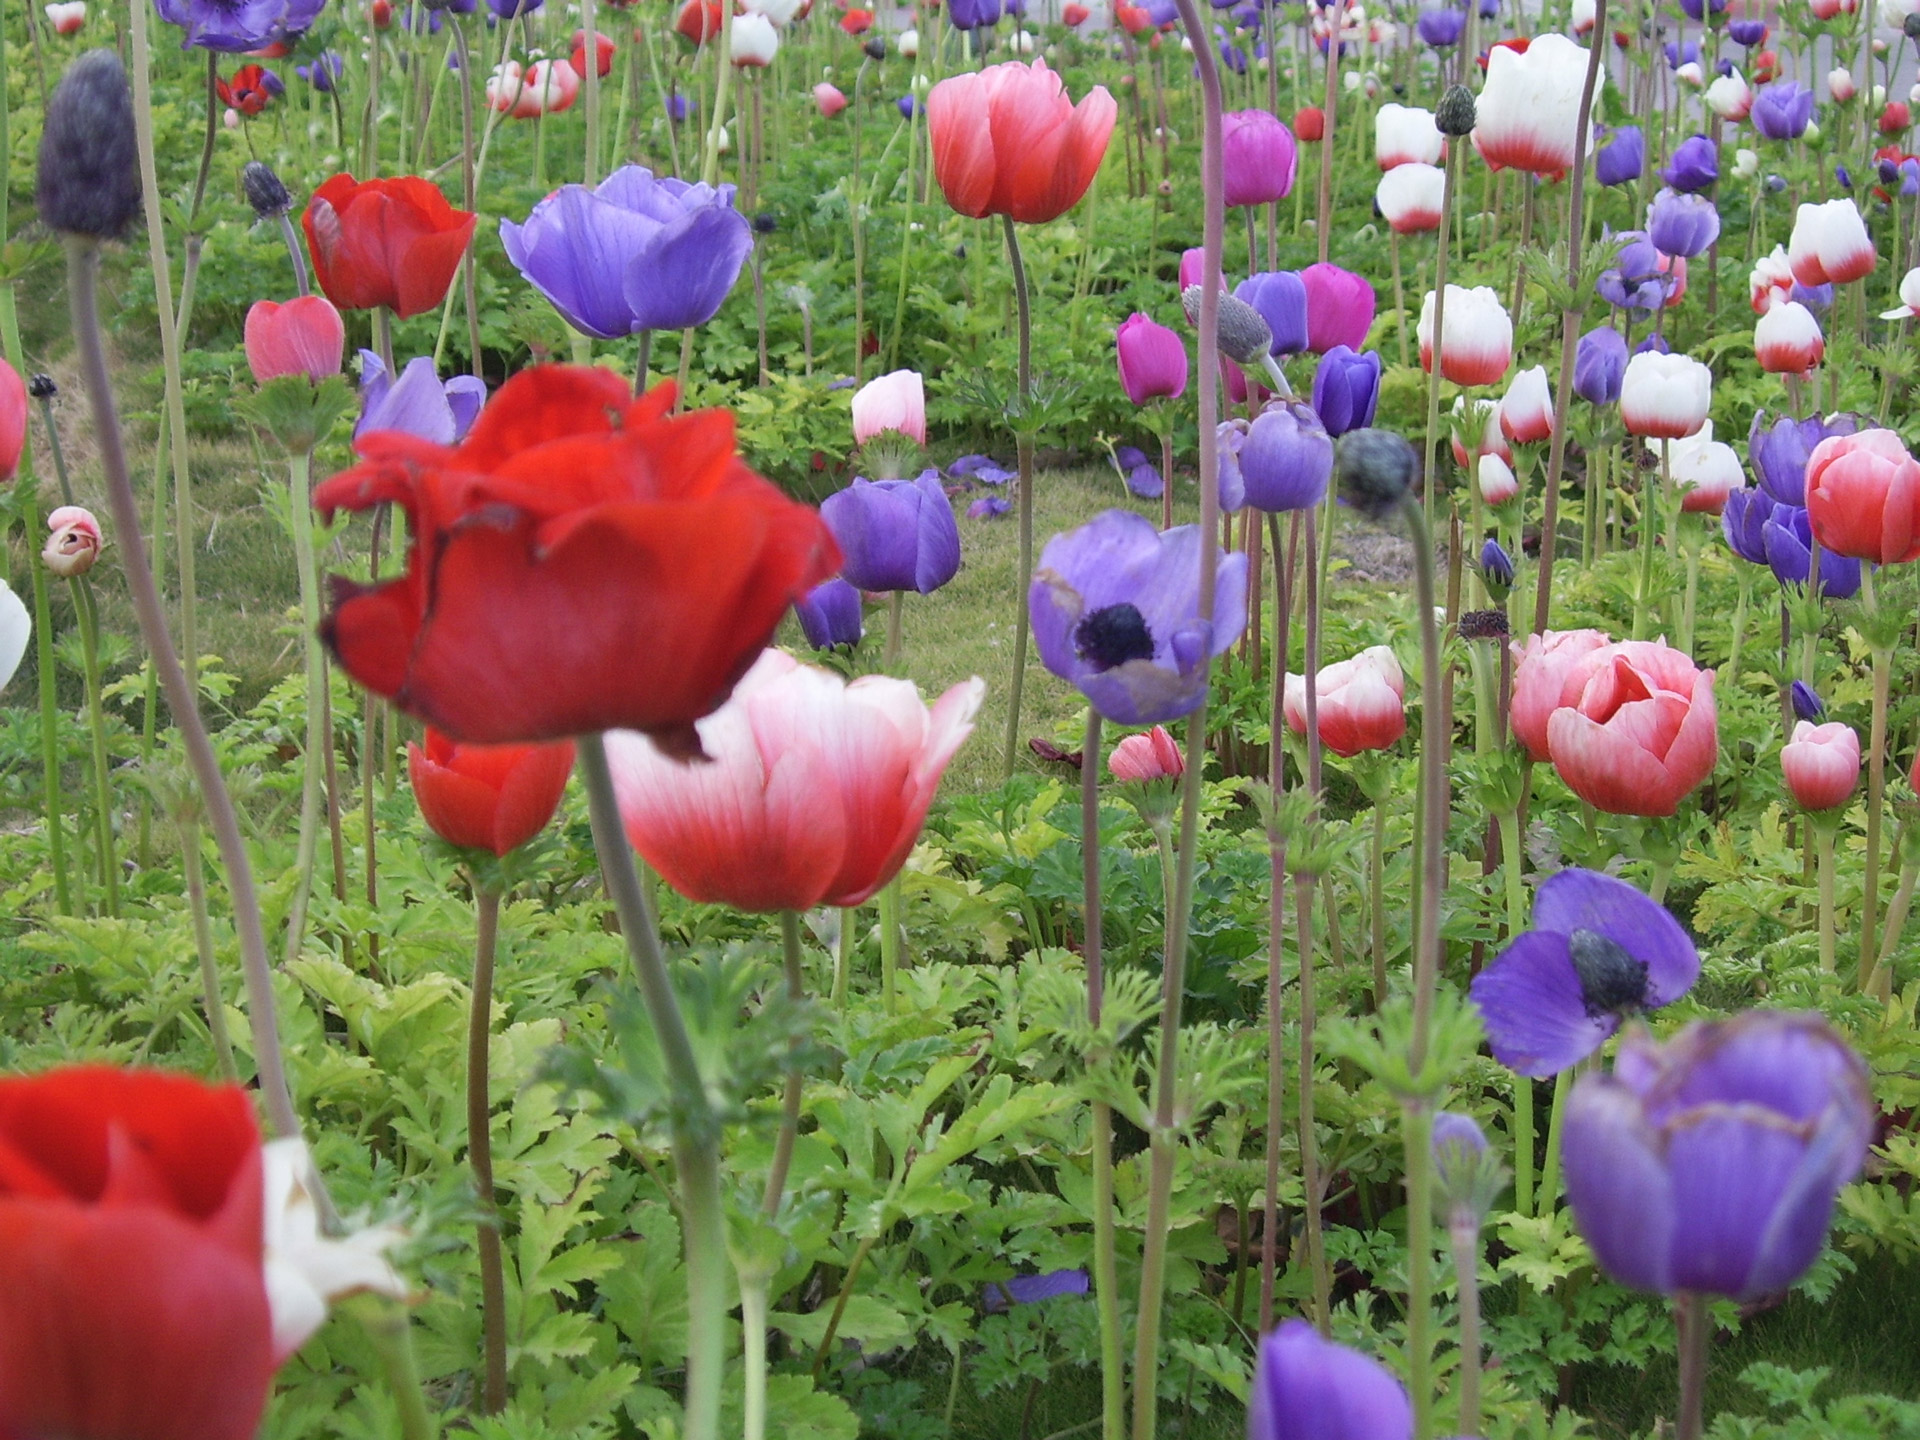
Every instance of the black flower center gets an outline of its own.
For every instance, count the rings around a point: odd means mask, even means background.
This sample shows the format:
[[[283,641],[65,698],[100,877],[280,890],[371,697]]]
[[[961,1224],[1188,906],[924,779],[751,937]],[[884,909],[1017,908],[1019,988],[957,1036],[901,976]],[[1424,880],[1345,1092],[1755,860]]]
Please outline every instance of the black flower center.
[[[1636,1009],[1645,1003],[1648,980],[1648,965],[1632,955],[1620,944],[1594,931],[1577,929],[1568,937],[1571,959],[1581,984],[1588,1016],[1593,1017]]]
[[[1134,659],[1151,659],[1155,648],[1153,638],[1143,616],[1135,605],[1123,602],[1093,611],[1081,620],[1074,633],[1075,646],[1080,657],[1102,670],[1114,668]]]

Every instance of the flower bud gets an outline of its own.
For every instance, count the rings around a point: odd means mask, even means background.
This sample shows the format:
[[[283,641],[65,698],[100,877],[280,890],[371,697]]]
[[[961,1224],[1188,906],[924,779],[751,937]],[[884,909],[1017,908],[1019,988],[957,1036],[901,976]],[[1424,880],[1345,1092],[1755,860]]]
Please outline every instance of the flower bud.
[[[1814,723],[1821,722],[1827,710],[1821,698],[1813,688],[1802,681],[1794,680],[1790,688],[1791,707],[1798,720]]]
[[[50,400],[58,394],[58,386],[52,376],[44,373],[36,373],[28,380],[28,393],[34,400]]]
[[[884,60],[887,52],[884,40],[875,38],[865,42],[864,51],[868,58],[877,61]]]
[[[75,578],[86,574],[95,564],[102,546],[102,533],[96,518],[86,509],[76,506],[63,506],[54,510],[46,519],[51,532],[42,552],[42,561],[50,572],[62,578]]]
[[[140,209],[135,123],[127,78],[117,53],[100,48],[83,54],[67,69],[48,102],[39,152],[36,200],[39,216],[49,230],[111,240],[123,234]]]
[[[1420,462],[1407,440],[1392,432],[1376,428],[1367,428],[1349,432],[1339,444],[1336,467],[1341,493],[1350,503],[1376,519],[1393,509],[1414,486]]]
[[[1444,93],[1436,108],[1434,118],[1436,128],[1445,136],[1456,138],[1467,135],[1476,127],[1476,107],[1472,92],[1465,85],[1453,84]]]
[[[1512,586],[1515,576],[1513,561],[1498,540],[1489,537],[1484,543],[1480,557],[1480,566],[1489,584],[1506,589]]]
[[[1230,359],[1242,366],[1259,366],[1270,351],[1273,337],[1268,323],[1254,306],[1228,293],[1218,295],[1217,328],[1219,349]],[[1200,304],[1204,293],[1200,285],[1192,285],[1182,293],[1183,306],[1191,323],[1198,324]]]
[[[270,167],[260,161],[250,161],[243,168],[241,176],[243,189],[248,202],[259,220],[270,220],[287,213],[292,208],[292,199],[286,187]]]

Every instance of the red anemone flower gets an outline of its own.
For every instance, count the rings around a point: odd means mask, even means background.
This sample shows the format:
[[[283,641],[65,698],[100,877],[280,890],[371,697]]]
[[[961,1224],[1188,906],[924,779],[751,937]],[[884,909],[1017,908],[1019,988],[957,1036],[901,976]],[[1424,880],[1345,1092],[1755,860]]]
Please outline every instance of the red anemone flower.
[[[268,81],[269,73],[261,64],[251,63],[237,68],[231,80],[217,76],[213,84],[221,104],[248,116],[258,115],[275,95]]]
[[[623,727],[652,733],[666,745],[697,746],[691,724],[720,705],[772,635],[790,602],[836,572],[839,551],[816,511],[791,501],[735,454],[733,416],[721,409],[669,416],[675,389],[666,384],[635,400],[620,377],[596,367],[547,366],[521,371],[499,390],[461,446],[449,449],[396,432],[370,433],[357,444],[363,463],[317,487],[313,504],[324,514],[393,502],[407,511],[412,542],[406,575],[372,588],[339,580],[323,635],[354,679],[461,741],[483,744],[528,743]]]
[[[332,177],[314,191],[302,218],[319,288],[342,310],[386,307],[402,320],[441,304],[472,235],[477,216],[453,208],[435,184],[415,176],[359,181],[344,173]]]
[[[428,726],[424,746],[408,743],[409,775],[416,801],[430,829],[451,845],[505,855],[534,838],[550,822],[566,786],[575,755],[570,741],[547,745],[466,745]]]

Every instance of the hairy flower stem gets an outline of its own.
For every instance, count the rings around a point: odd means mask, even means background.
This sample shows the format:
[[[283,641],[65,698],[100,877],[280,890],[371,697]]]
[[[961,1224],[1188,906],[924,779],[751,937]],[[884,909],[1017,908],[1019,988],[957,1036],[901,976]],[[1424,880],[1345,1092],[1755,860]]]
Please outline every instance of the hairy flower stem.
[[[1704,1396],[1711,1323],[1704,1297],[1697,1293],[1683,1291],[1674,1299],[1679,1351],[1679,1405],[1675,1440],[1700,1440],[1704,1432]]]
[[[1263,1334],[1273,1328],[1278,1257],[1280,1146],[1284,1123],[1284,1041],[1281,1006],[1287,837],[1277,824],[1269,830],[1269,936],[1266,1009],[1268,1088],[1265,1145],[1265,1186],[1263,1199],[1259,1315],[1258,1329]],[[1291,579],[1298,560],[1301,518],[1297,511],[1292,514],[1289,546],[1281,550],[1278,514],[1269,516],[1275,575],[1275,650],[1270,707],[1269,787],[1275,820],[1285,784],[1284,707],[1285,682],[1290,654]]]
[[[88,393],[113,524],[122,555],[122,564],[142,633],[183,741],[228,875],[235,928],[239,938],[255,1059],[270,1129],[286,1138],[300,1133],[281,1057],[270,971],[250,861],[237,818],[191,684],[173,647],[141,537],[138,505],[134,495],[113,395],[98,311],[99,242],[89,237],[65,237],[72,329]],[[143,9],[133,23],[142,24]]]
[[[1422,829],[1417,866],[1421,881],[1413,955],[1413,1027],[1409,1068],[1417,1076],[1425,1064],[1439,965],[1439,906],[1446,870],[1446,777],[1443,758],[1451,719],[1436,702],[1441,686],[1441,658],[1435,614],[1435,571],[1432,543],[1420,503],[1409,490],[1398,502],[1411,530],[1422,660],[1422,724],[1420,774]]]
[[[1332,205],[1332,174],[1335,160],[1336,118],[1339,94],[1338,77],[1340,45],[1339,32],[1345,9],[1336,7],[1325,11],[1329,31],[1324,71],[1323,124],[1316,192],[1316,238],[1318,263],[1325,264],[1329,261]],[[1204,42],[1197,34],[1192,40],[1197,54]],[[1203,489],[1204,479],[1211,472],[1203,471]]]
[[[1834,973],[1836,966],[1834,849],[1837,820],[1831,811],[1808,815],[1808,823],[1814,832],[1818,867],[1818,926],[1820,967],[1823,973]],[[1866,982],[1863,978],[1861,988],[1866,990]]]
[[[500,901],[497,889],[475,886],[476,942],[467,1045],[466,1110],[469,1161],[481,1213],[477,1225],[478,1254],[481,1273],[484,1377],[480,1414],[496,1414],[506,1407],[508,1382],[505,1290],[500,1221],[496,1204],[490,1133],[489,1057],[492,993]]]
[[[1650,476],[1642,481],[1638,527],[1640,547],[1640,564],[1634,597],[1633,636],[1635,640],[1647,640],[1651,634],[1655,559],[1655,537],[1666,496],[1670,472],[1670,441],[1663,439],[1661,443],[1661,474],[1657,483]]]
[[[742,1390],[743,1440],[764,1440],[766,1426],[768,1366],[767,1352],[769,1281],[764,1274],[738,1267],[739,1277],[743,1362]]]
[[[111,778],[101,694],[98,611],[90,580],[82,576],[68,580],[82,642],[83,677],[86,691],[91,767],[99,868],[106,914],[117,917],[119,896],[119,866],[115,856]]]
[[[1548,624],[1557,535],[1560,492],[1563,481],[1572,392],[1581,315],[1575,307],[1585,290],[1580,281],[1585,242],[1585,186],[1569,186],[1568,237],[1568,308],[1562,312],[1561,361],[1556,383],[1554,417],[1541,521],[1542,540],[1536,578],[1533,631],[1544,632]],[[1608,0],[1595,0],[1595,20],[1576,127],[1572,174],[1584,176],[1593,106],[1606,45]]]
[[[882,978],[883,1013],[895,1014],[897,1005],[897,974],[901,957],[901,876],[897,873],[879,892],[878,901]]]
[[[227,1027],[222,990],[210,921],[201,855],[199,829],[196,822],[186,820],[180,827],[185,880],[197,951],[207,1023],[221,1077],[229,1083],[240,1083],[240,1077]]]
[[[384,1301],[360,1303],[378,1307],[369,1314],[363,1309],[361,1316],[365,1332],[372,1343],[393,1396],[401,1440],[435,1440],[438,1431],[427,1408],[413,1349],[410,1311],[400,1302]]]
[[[65,823],[59,740],[59,712],[53,631],[47,575],[43,566],[30,566],[34,615],[33,624],[38,685],[43,815],[53,869],[55,907],[61,915],[74,914],[71,881],[65,847]],[[41,529],[36,480],[23,477],[22,506],[22,522],[28,536],[36,536]]]
[[[1151,1158],[1135,1354],[1132,1440],[1153,1440],[1156,1431],[1160,1320],[1163,1308],[1171,1195],[1179,1131],[1177,1114],[1181,1015],[1188,934],[1200,824],[1200,801],[1207,744],[1207,706],[1204,695],[1189,724],[1174,908],[1167,921],[1160,1036],[1150,1126]],[[1204,478],[1216,474],[1216,430],[1218,419],[1218,281],[1224,242],[1224,188],[1220,76],[1211,38],[1193,0],[1176,0],[1183,27],[1193,44],[1202,97],[1202,141],[1203,253],[1199,315],[1197,407],[1199,474]],[[1218,486],[1202,483],[1199,526],[1202,538],[1198,592],[1198,616],[1209,625],[1214,615],[1218,554],[1212,541],[1219,529]],[[1201,661],[1203,678],[1211,669],[1210,648]]]
[[[1311,1317],[1324,1335],[1329,1332],[1331,1311],[1331,1276],[1326,1257],[1321,1210],[1322,1182],[1318,1165],[1313,1080],[1317,1064],[1312,899],[1317,877],[1311,871],[1296,870],[1293,876],[1300,993],[1298,1109],[1298,1137],[1300,1174],[1304,1198],[1303,1228],[1313,1293]]]
[[[1018,480],[1017,504],[1019,560],[1016,575],[1016,622],[1013,647],[1013,667],[1002,759],[1002,782],[1011,778],[1018,751],[1029,626],[1029,595],[1033,570],[1034,446],[1027,413],[1032,397],[1030,288],[1014,220],[1004,217],[1004,232],[1014,283],[1018,325],[1017,416],[1016,441]]]
[[[601,159],[601,107],[596,0],[581,0],[580,11],[584,38],[586,63],[581,78],[581,96],[584,115],[585,141],[584,184],[590,189],[598,185]]]
[[[1402,1096],[1402,1127],[1406,1172],[1408,1252],[1407,1257],[1407,1382],[1414,1409],[1414,1440],[1430,1440],[1433,1433],[1432,1238],[1432,1109],[1424,1096]],[[1416,1029],[1416,1041],[1424,1033]]]
[[[1470,1213],[1451,1221],[1449,1231],[1458,1294],[1459,1366],[1457,1426],[1463,1435],[1479,1435],[1481,1428],[1481,1312],[1478,1275],[1479,1226]]]
[[[1550,1106],[1546,1139],[1546,1150],[1540,1184],[1536,1200],[1536,1211],[1542,1215],[1550,1215],[1556,1204],[1560,1187],[1562,1128],[1565,1109],[1573,1078],[1573,1070],[1561,1071],[1555,1078],[1554,1091]],[[1531,1082],[1522,1078],[1522,1082],[1531,1093]]]
[[[762,1203],[762,1213],[770,1219],[778,1214],[796,1140],[804,1082],[798,1065],[794,1064],[786,1077],[779,1127]],[[799,915],[787,909],[780,916],[782,937],[783,973],[788,999],[797,1003],[805,997]],[[761,1360],[764,1365],[764,1349],[762,1345]],[[792,1048],[798,1049],[797,1039]]]
[[[311,450],[289,451],[289,501],[305,643],[305,701],[306,723],[294,893],[289,904],[285,946],[287,959],[298,957],[303,939],[317,850],[325,750],[330,743],[324,705],[328,684],[325,654],[319,636],[321,606],[310,494]]]
[[[1429,532],[1433,527],[1440,486],[1438,482],[1440,414],[1440,393],[1451,218],[1454,209],[1459,162],[1457,142],[1450,138],[1444,141],[1442,206],[1435,240],[1434,299],[1431,358],[1428,366],[1424,445],[1422,453],[1425,502],[1424,521]],[[1478,496],[1476,476],[1469,474],[1466,479],[1471,495]]]
[[[633,856],[620,821],[603,736],[593,732],[577,740],[580,771],[589,799],[591,827],[607,893],[615,906],[635,974],[674,1093],[672,1143],[679,1183],[689,1305],[684,1440],[717,1440],[727,1341],[726,1248],[717,1141],[718,1122],[711,1113],[705,1085],[634,866]]]
[[[1103,1440],[1126,1440],[1124,1357],[1118,1297],[1111,1107],[1097,1100],[1092,1107],[1093,1133],[1092,1141],[1094,1258],[1093,1273],[1100,1339]],[[1104,989],[1102,895],[1098,798],[1102,743],[1102,716],[1089,706],[1081,769],[1084,930],[1082,950],[1085,964],[1088,1021],[1099,1045]]]
[[[1869,984],[1878,952],[1876,948],[1877,916],[1880,878],[1890,680],[1891,648],[1876,637],[1872,646],[1872,702],[1868,759],[1868,790],[1866,802],[1866,851],[1863,884],[1860,952],[1857,969],[1857,984],[1864,991]],[[1880,618],[1872,565],[1862,564],[1860,594],[1870,631],[1877,631]]]

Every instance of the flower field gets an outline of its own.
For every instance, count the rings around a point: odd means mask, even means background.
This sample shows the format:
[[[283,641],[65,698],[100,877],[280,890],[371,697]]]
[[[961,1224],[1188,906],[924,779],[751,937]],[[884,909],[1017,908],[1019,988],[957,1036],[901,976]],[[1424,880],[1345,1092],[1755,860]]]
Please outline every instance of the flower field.
[[[979,0],[67,0],[0,11],[0,1040],[0,1440],[1214,1440],[1859,1440],[1920,1435],[1920,689],[1920,428],[1911,420],[1920,296],[1920,9],[1901,0],[1401,0],[1397,3]]]

